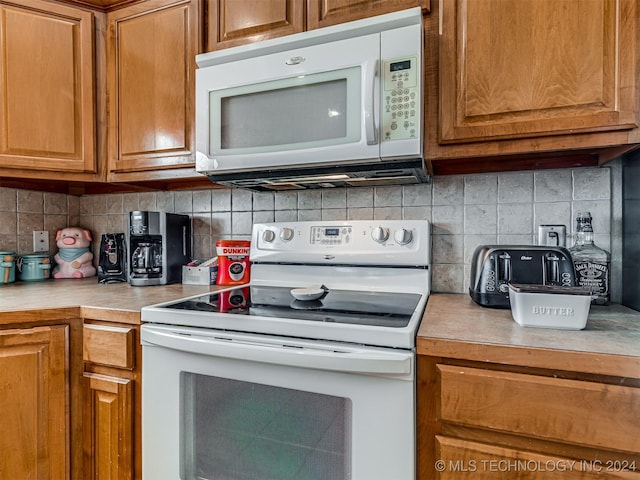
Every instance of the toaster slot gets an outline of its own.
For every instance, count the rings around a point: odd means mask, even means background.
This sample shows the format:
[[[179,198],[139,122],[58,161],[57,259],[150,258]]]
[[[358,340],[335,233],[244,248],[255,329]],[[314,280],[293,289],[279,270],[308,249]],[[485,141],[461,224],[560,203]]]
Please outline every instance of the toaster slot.
[[[544,270],[544,284],[549,285],[556,285],[560,284],[560,274],[559,257],[553,253],[547,254],[544,258],[543,268]]]
[[[498,280],[499,288],[501,292],[506,292],[508,287],[507,285],[511,278],[511,255],[506,252],[502,252],[498,257],[497,280]]]

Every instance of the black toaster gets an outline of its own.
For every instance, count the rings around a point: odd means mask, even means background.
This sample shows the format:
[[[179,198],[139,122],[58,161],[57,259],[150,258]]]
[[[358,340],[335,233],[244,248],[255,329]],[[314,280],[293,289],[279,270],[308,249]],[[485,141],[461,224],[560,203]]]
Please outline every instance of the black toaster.
[[[569,251],[563,247],[559,247],[524,245],[489,245],[477,247],[474,252],[471,267],[469,292],[472,299],[481,306],[499,308],[509,308],[510,305],[508,283],[575,286],[575,274],[573,262]]]

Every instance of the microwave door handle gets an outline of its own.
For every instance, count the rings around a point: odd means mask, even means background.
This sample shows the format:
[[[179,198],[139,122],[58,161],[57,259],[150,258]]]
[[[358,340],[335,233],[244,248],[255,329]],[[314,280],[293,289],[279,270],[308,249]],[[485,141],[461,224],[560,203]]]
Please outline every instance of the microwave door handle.
[[[375,118],[375,103],[378,81],[378,60],[371,62],[367,62],[365,67],[366,71],[365,78],[372,80],[367,82],[366,81],[366,86],[370,91],[365,92],[364,99],[365,102],[364,109],[365,124],[367,145],[373,145],[377,144],[377,132]]]

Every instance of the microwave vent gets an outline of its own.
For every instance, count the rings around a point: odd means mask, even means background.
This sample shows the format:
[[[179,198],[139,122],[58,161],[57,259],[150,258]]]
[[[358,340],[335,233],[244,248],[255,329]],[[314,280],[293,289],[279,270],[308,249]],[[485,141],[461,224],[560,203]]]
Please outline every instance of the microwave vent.
[[[301,169],[282,169],[266,171],[226,173],[218,175],[213,174],[209,175],[210,180],[218,184],[255,191],[275,191],[317,189],[343,187],[402,185],[424,183],[429,181],[422,159],[415,159],[359,164],[350,164]]]

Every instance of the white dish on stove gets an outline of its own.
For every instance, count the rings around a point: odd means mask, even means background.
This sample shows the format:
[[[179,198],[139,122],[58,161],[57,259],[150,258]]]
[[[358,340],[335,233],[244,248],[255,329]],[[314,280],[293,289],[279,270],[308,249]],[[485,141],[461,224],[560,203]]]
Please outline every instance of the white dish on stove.
[[[320,299],[325,293],[325,289],[321,286],[311,286],[306,288],[295,288],[290,291],[291,295],[297,300],[304,301],[311,301]]]

